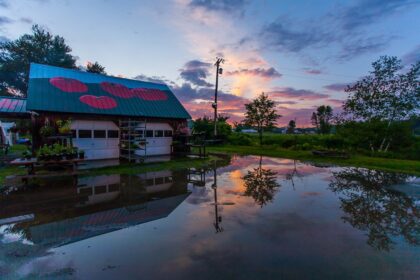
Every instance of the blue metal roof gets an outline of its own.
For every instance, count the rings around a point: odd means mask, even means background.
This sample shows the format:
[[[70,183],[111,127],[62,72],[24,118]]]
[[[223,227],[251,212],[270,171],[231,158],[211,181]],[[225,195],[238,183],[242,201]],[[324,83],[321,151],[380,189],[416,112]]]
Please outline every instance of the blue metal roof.
[[[187,119],[192,118],[168,87],[168,85],[120,78],[70,69],[32,63],[30,68],[29,87],[27,97],[27,110],[72,113],[149,117]]]
[[[7,113],[14,114],[25,114],[27,113],[26,108],[26,99],[10,97],[4,97],[0,96],[0,113],[7,114]]]

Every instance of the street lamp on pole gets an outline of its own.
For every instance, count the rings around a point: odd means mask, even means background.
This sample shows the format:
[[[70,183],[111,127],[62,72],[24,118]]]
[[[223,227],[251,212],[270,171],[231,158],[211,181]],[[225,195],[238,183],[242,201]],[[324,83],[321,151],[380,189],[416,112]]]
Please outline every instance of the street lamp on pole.
[[[217,103],[218,85],[218,76],[223,73],[223,69],[219,67],[221,63],[224,63],[224,59],[222,58],[216,58],[216,61],[214,65],[216,66],[216,76],[215,91],[215,95],[214,102],[212,105],[212,106],[214,109],[214,136],[216,139],[217,133]]]

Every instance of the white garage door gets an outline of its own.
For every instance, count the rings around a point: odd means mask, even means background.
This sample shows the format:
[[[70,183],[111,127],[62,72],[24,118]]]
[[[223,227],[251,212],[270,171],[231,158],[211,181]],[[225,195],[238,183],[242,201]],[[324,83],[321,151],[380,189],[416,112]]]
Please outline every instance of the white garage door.
[[[172,128],[169,124],[165,123],[147,123],[146,130],[145,134],[147,143],[146,154],[147,156],[164,155],[168,155],[171,153],[172,137],[173,132]],[[144,151],[140,150],[134,152],[139,155],[144,155]]]
[[[73,145],[85,151],[85,157],[90,160],[97,159],[104,159],[119,158],[119,130],[117,125],[111,121],[96,121],[76,120],[72,122],[72,128],[76,136],[73,140]]]

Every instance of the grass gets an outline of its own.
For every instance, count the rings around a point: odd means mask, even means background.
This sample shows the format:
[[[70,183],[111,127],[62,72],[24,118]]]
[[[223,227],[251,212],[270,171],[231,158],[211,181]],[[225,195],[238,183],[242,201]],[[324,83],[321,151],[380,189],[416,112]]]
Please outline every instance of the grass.
[[[294,159],[302,161],[307,161],[317,163],[327,163],[342,166],[350,166],[359,167],[404,173],[420,176],[420,161],[371,157],[360,155],[353,155],[348,159],[326,158],[322,158],[315,156],[309,151],[295,150],[280,148],[277,146],[262,146],[264,147],[252,146],[225,145],[223,146],[215,146],[206,148],[210,152],[218,152],[230,154],[247,155],[258,155],[283,158]]]
[[[117,166],[104,167],[84,170],[81,175],[84,176],[110,175],[113,174],[137,174],[147,172],[157,171],[164,170],[174,170],[190,168],[198,168],[207,166],[209,162],[214,160],[218,160],[218,157],[212,156],[205,159],[177,158],[166,162],[162,162],[139,164],[132,164],[124,163]],[[7,166],[3,167],[0,167],[0,189],[3,185],[4,181],[7,176],[14,175],[22,175],[26,174],[26,169],[21,167],[13,166]]]

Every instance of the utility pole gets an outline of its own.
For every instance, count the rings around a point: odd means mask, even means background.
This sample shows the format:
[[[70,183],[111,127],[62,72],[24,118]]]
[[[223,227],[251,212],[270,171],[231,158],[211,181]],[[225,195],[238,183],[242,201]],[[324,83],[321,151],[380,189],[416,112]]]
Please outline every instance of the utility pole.
[[[223,69],[221,67],[220,69],[220,64],[224,62],[224,59],[222,58],[216,58],[216,61],[214,65],[216,66],[216,76],[215,91],[215,95],[214,102],[212,105],[212,106],[214,109],[214,136],[216,139],[217,133],[217,103],[218,85],[218,76],[223,73]]]

